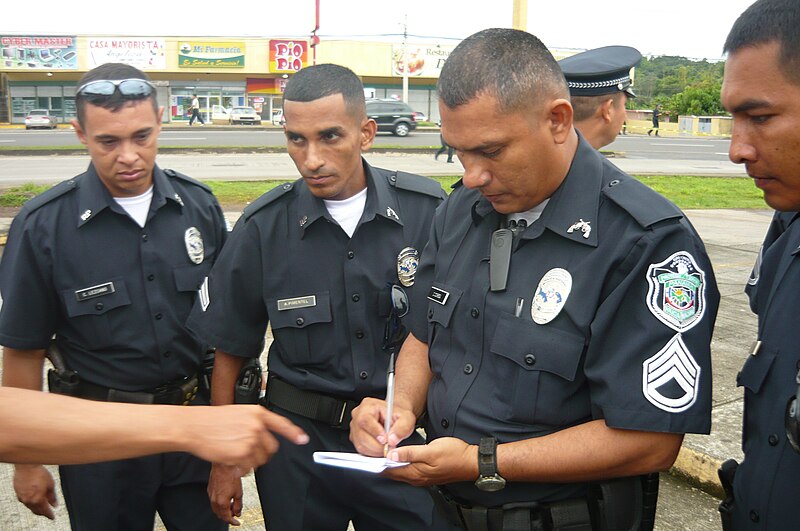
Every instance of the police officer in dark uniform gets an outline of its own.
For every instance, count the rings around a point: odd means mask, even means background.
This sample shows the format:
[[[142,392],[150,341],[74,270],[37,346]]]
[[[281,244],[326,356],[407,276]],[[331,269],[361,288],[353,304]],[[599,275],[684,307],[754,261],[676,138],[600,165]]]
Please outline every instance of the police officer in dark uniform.
[[[590,50],[562,59],[559,63],[568,85],[574,114],[574,125],[583,135],[589,144],[598,149],[612,142],[622,129],[626,119],[626,104],[629,98],[635,98],[630,73],[632,68],[641,62],[642,54],[634,48],[626,46],[607,46]]]
[[[288,151],[303,179],[271,190],[245,209],[209,279],[209,300],[193,310],[188,325],[217,348],[212,387],[214,404],[231,403],[234,381],[246,359],[260,356],[268,323],[274,336],[269,351],[265,406],[288,417],[307,432],[312,440],[307,446],[282,448],[271,462],[257,470],[256,479],[267,528],[282,530],[345,530],[351,520],[357,529],[400,530],[436,528],[432,503],[427,491],[377,476],[314,464],[313,451],[355,451],[347,436],[351,410],[363,397],[385,397],[389,356],[382,349],[387,320],[392,314],[392,290],[412,293],[419,251],[427,240],[433,212],[445,195],[438,183],[418,176],[371,167],[360,155],[371,146],[377,124],[366,116],[363,86],[353,72],[341,66],[326,64],[304,68],[291,78],[284,94],[285,131]],[[213,465],[210,491],[216,514],[233,524],[241,510],[241,481],[225,466]]]
[[[640,529],[645,496],[638,475],[669,468],[678,453],[684,432],[709,432],[711,397],[709,344],[720,295],[703,244],[678,208],[611,165],[573,129],[567,88],[557,63],[537,37],[515,29],[487,29],[466,39],[451,53],[438,81],[444,138],[457,149],[465,170],[463,182],[437,211],[428,245],[424,249],[411,306],[413,327],[398,359],[394,423],[389,432],[390,446],[410,434],[419,416],[427,412],[428,445],[397,447],[388,456],[412,464],[386,472],[391,477],[414,484],[438,485],[440,507],[468,530],[567,529]],[[382,402],[368,398],[354,412],[350,432],[360,452],[379,456]]]
[[[183,327],[201,285],[226,238],[226,227],[220,206],[207,186],[171,170],[163,170],[154,164],[163,108],[157,105],[154,87],[142,72],[125,64],[106,64],[89,71],[79,80],[76,98],[78,120],[72,122],[80,141],[87,146],[92,161],[86,172],[60,184],[28,202],[13,221],[0,268],[0,291],[4,302],[0,316],[0,342],[4,347],[3,385],[40,390],[44,356],[49,344],[57,370],[48,375],[51,392],[105,401],[169,404],[197,403],[197,372],[207,346]],[[60,467],[60,478],[73,530],[152,529],[157,510],[168,529],[207,530],[227,528],[212,512],[206,493],[209,464],[188,454],[170,453],[136,459]],[[35,513],[53,517],[51,506],[55,501],[53,480],[43,466],[23,465],[17,467],[14,482],[18,497]]]
[[[800,224],[797,219],[800,208],[800,83],[796,67],[800,59],[800,42],[797,37],[800,24],[800,4],[791,0],[758,0],[735,21],[723,49],[727,55],[721,100],[734,119],[729,156],[732,161],[746,165],[747,172],[763,192],[766,203],[776,211],[746,289],[751,308],[758,316],[758,337],[737,378],[737,385],[744,387],[743,462],[738,467],[733,459],[723,464],[720,476],[729,496],[720,506],[724,530],[757,530],[796,529],[800,526],[797,509],[800,492],[800,410],[797,399],[800,392],[800,331],[797,318],[800,306],[797,295],[800,279],[798,252],[800,245]]]

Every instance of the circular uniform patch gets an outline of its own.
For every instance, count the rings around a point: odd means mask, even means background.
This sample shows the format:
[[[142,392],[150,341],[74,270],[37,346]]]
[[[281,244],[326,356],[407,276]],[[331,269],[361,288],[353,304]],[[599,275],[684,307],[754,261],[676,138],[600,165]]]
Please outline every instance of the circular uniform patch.
[[[204,256],[204,247],[201,234],[196,227],[190,227],[185,231],[184,238],[185,245],[189,259],[195,264],[199,264],[203,262]]]
[[[418,268],[419,258],[419,253],[415,248],[407,247],[402,249],[397,258],[397,269],[398,279],[403,286],[408,287],[413,286],[415,279],[415,275]]]
[[[657,319],[677,332],[687,331],[697,324],[704,315],[705,307],[705,274],[697,265],[692,255],[685,251],[678,251],[662,262],[650,265],[647,274],[647,279],[649,286],[646,304],[649,309]]]
[[[555,318],[563,307],[571,291],[572,285],[572,279],[571,275],[567,270],[560,268],[554,268],[547,272],[541,279],[532,299],[531,314],[533,321],[539,324],[547,324]]]

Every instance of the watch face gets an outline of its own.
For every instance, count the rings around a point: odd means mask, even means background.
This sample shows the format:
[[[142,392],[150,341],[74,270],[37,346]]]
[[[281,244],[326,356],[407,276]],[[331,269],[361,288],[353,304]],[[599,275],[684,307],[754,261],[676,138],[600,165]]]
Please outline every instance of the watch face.
[[[476,487],[481,490],[491,492],[498,491],[504,488],[506,483],[505,479],[498,475],[492,476],[482,476],[478,478],[475,483]]]

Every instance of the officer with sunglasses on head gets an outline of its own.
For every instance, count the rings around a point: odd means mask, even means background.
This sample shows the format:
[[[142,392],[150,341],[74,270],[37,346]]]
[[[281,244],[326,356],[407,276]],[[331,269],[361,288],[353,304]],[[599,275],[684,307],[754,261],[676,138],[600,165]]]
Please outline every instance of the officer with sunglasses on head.
[[[744,393],[744,420],[742,437],[743,461],[738,467],[733,459],[724,463],[720,472],[728,496],[720,507],[724,530],[771,530],[800,528],[797,506],[800,495],[800,361],[800,299],[797,292],[800,287],[800,104],[800,3],[795,0],[758,0],[742,13],[732,27],[723,48],[727,56],[720,101],[732,115],[733,127],[728,157],[735,163],[744,164],[756,187],[763,191],[765,203],[776,211],[746,287],[751,309],[758,317],[758,336],[736,380]]]
[[[163,108],[157,104],[155,88],[141,71],[124,64],[105,64],[86,73],[78,83],[76,94],[77,120],[72,121],[79,139],[87,148],[92,161],[84,173],[57,185],[27,203],[13,221],[0,267],[0,293],[4,302],[0,314],[0,344],[4,345],[3,385],[41,390],[44,358],[48,347],[56,367],[48,376],[51,392],[102,401],[189,405],[204,402],[197,395],[197,372],[208,346],[183,326],[199,290],[227,236],[222,210],[208,187],[178,172],[160,169],[155,162]],[[210,464],[188,454],[170,453],[141,458],[59,468],[72,530],[152,529],[157,510],[168,529],[207,530],[228,528],[213,514],[206,492]],[[35,513],[52,518],[55,500],[53,479],[43,466],[19,465],[13,482],[19,499]]]
[[[355,451],[348,438],[351,409],[364,397],[385,397],[389,356],[383,347],[391,348],[398,324],[385,325],[392,316],[392,283],[412,291],[419,252],[427,239],[433,212],[445,195],[438,183],[419,176],[372,167],[361,157],[371,146],[378,126],[366,113],[363,84],[351,70],[334,64],[306,67],[291,77],[284,93],[285,132],[288,152],[302,178],[269,191],[245,209],[209,278],[207,302],[194,308],[187,325],[217,348],[212,385],[213,404],[232,403],[234,382],[245,360],[261,355],[268,323],[273,335],[268,358],[269,375],[263,406],[290,418],[311,437],[309,445],[284,447],[272,461],[255,472],[266,527],[283,531],[346,530],[351,520],[357,530],[404,530],[437,528],[428,492],[376,476],[314,464],[313,451]],[[214,464],[209,488],[217,515],[233,524],[242,509],[241,481],[229,467]]]

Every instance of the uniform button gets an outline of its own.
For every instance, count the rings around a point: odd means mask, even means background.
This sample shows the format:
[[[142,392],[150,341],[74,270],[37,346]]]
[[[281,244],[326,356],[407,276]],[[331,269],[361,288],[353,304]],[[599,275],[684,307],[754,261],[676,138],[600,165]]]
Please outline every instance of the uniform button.
[[[751,510],[749,513],[750,520],[755,523],[759,522],[760,518],[759,514],[754,510]]]
[[[463,368],[465,374],[471,374],[473,371],[473,366],[469,363],[464,366],[464,370]]]
[[[367,371],[362,371],[359,373],[359,377],[363,380],[366,380],[368,377],[369,376]]]
[[[158,313],[154,316],[156,320],[161,320],[163,316],[161,313]]]
[[[616,179],[613,180],[609,182],[609,186],[615,186],[620,183],[620,181]]]
[[[147,276],[147,280],[149,281],[153,281],[155,278],[156,277],[152,274],[151,274]]]
[[[97,302],[95,305],[96,310],[100,311],[101,310],[104,308],[104,304],[101,302]]]
[[[169,358],[171,355],[171,351],[165,351],[163,355],[164,357]]]
[[[148,239],[148,235],[146,234],[142,234],[142,239],[143,241],[147,241]]]
[[[535,355],[531,354],[527,354],[525,357],[525,363],[530,366],[532,366],[536,363],[536,359]]]
[[[477,308],[473,307],[470,313],[473,318],[478,318],[480,314],[479,310]]]
[[[774,434],[770,434],[768,438],[768,441],[771,446],[775,446],[778,444],[779,440],[778,436]]]
[[[446,429],[447,428],[449,427],[449,421],[445,418],[443,418],[440,423],[442,427]]]
[[[360,299],[360,295],[358,294],[353,294],[351,298],[353,302],[358,302]]]
[[[302,317],[298,317],[296,320],[296,324],[299,326],[301,326],[304,324],[304,320]]]
[[[352,251],[348,251],[347,254],[347,258],[349,259],[353,259],[355,255],[356,254]]]
[[[433,318],[434,313],[433,310],[429,310],[427,315],[429,319]]]
[[[355,337],[358,339],[363,339],[365,335],[363,331],[359,330],[355,332]]]

